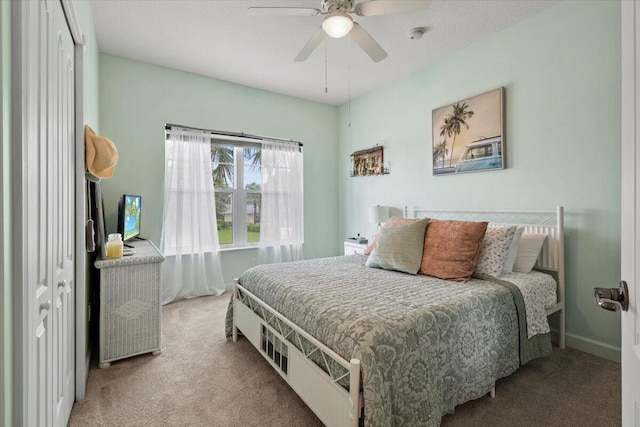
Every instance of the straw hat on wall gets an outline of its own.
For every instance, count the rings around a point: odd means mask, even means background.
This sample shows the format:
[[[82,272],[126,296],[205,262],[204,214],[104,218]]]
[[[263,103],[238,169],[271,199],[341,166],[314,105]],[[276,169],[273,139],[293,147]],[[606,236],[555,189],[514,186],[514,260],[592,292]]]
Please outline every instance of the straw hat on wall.
[[[114,143],[106,137],[97,135],[90,126],[85,125],[85,169],[94,176],[98,178],[109,178],[113,175],[114,167],[117,163],[118,159],[118,153]]]

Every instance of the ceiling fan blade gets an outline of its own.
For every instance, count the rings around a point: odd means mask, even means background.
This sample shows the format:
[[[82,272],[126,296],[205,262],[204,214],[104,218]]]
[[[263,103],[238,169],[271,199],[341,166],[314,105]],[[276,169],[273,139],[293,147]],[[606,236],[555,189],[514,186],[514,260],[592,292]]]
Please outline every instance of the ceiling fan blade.
[[[355,7],[355,13],[360,16],[372,16],[397,13],[408,12],[429,9],[432,0],[371,0],[359,3]]]
[[[249,7],[247,11],[249,15],[254,16],[267,16],[271,15],[288,16],[315,16],[321,13],[320,10],[312,8],[305,8],[283,7]]]
[[[353,28],[350,32],[349,35],[365,52],[373,61],[377,63],[385,59],[388,55],[386,51],[379,45],[367,31],[355,22]]]
[[[302,62],[306,60],[310,55],[324,39],[326,35],[325,31],[320,27],[314,34],[311,38],[294,59],[295,62]]]

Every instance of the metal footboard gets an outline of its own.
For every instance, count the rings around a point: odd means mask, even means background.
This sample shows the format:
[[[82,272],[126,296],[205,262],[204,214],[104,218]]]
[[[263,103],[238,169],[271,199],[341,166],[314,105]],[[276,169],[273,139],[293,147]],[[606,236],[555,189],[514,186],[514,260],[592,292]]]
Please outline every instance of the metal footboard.
[[[243,334],[312,410],[325,425],[358,427],[361,412],[360,383],[360,359],[346,360],[244,288],[235,279],[233,295],[233,342],[237,341],[238,330]]]

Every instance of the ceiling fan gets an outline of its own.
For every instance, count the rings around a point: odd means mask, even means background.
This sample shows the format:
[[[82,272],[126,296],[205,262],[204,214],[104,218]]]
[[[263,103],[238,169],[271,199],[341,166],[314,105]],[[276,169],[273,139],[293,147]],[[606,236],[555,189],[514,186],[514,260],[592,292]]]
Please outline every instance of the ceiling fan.
[[[323,40],[328,35],[335,38],[340,38],[347,35],[358,44],[367,55],[376,63],[381,61],[387,57],[387,53],[364,28],[354,21],[350,14],[355,14],[363,17],[415,11],[426,9],[430,6],[431,0],[376,0],[364,1],[356,4],[354,0],[322,0],[321,9],[294,7],[252,7],[248,8],[249,15],[277,15],[300,16],[325,16],[322,25],[315,33],[295,58],[294,61],[299,62],[305,61]]]

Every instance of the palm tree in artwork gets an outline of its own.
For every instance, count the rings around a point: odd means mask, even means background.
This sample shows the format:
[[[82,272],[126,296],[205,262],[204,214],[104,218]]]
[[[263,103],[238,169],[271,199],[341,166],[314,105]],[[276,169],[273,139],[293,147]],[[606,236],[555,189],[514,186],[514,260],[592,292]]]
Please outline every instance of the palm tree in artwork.
[[[447,147],[446,139],[444,139],[438,144],[433,147],[433,166],[437,168],[438,160],[442,159],[444,165],[444,160],[449,151]]]
[[[453,104],[453,112],[444,117],[444,123],[441,127],[440,136],[447,138],[453,137],[451,149],[451,154],[449,160],[449,167],[451,167],[452,159],[454,152],[455,143],[457,135],[459,135],[462,129],[462,126],[466,126],[467,130],[469,127],[467,120],[474,115],[474,111],[466,110],[470,107],[464,102]]]

